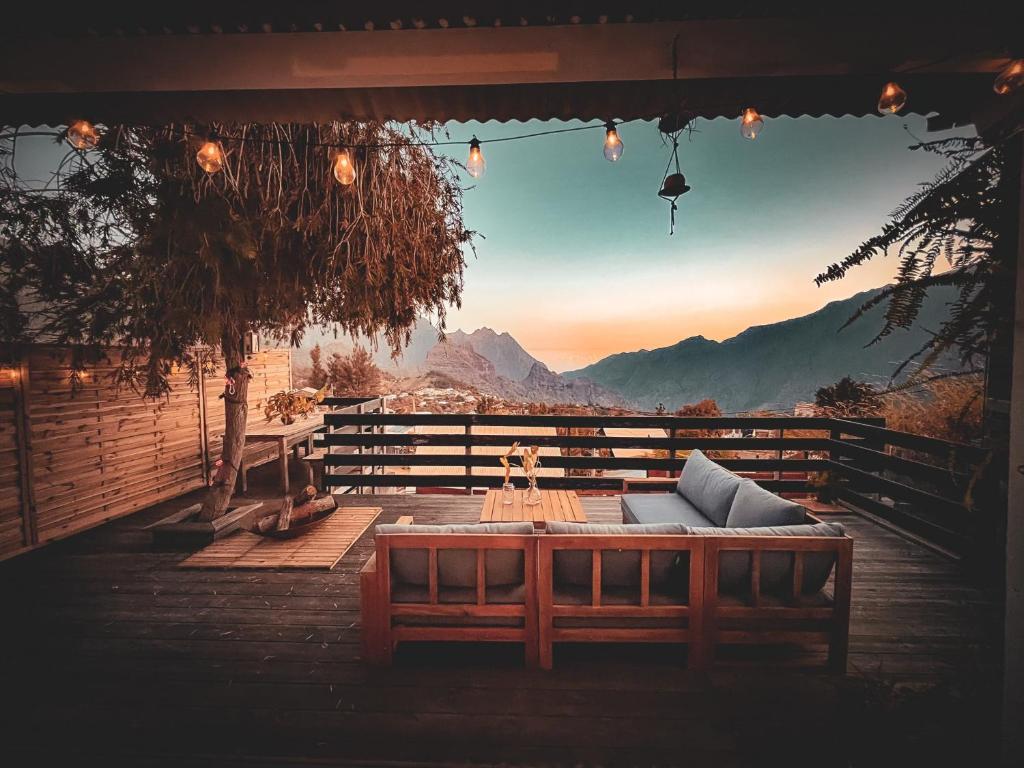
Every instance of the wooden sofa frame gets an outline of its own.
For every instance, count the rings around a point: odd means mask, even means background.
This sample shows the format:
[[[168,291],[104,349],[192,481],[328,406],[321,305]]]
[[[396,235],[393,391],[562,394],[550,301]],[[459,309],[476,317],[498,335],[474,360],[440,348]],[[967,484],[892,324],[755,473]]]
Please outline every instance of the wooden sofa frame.
[[[704,665],[702,618],[703,620],[704,537],[669,535],[542,535],[538,536],[539,596],[539,662],[542,669],[551,669],[553,662],[553,647],[555,642],[627,642],[684,643],[689,646],[688,666],[696,669]],[[652,551],[689,551],[689,592],[687,605],[650,605],[650,559]],[[554,553],[559,550],[590,550],[592,554],[591,605],[559,604],[554,603]],[[639,605],[602,604],[602,550],[638,551],[640,555]],[[676,628],[629,627],[613,628],[557,627],[554,620],[560,617],[591,618],[677,618],[686,620],[688,626]]]
[[[846,535],[837,537],[707,536],[704,549],[704,651],[706,664],[713,662],[716,647],[721,644],[819,643],[828,645],[828,666],[833,671],[845,675],[847,664],[852,572],[853,539]],[[749,552],[751,557],[749,605],[722,605],[719,593],[720,554],[730,551]],[[802,587],[805,555],[814,552],[832,552],[835,556],[833,571],[833,600],[828,606],[802,606]],[[761,592],[761,557],[764,552],[793,553],[794,561],[786,605],[765,605]]]
[[[375,551],[363,568],[360,575],[363,655],[369,663],[390,664],[396,644],[407,641],[495,641],[524,643],[526,664],[551,669],[555,642],[636,642],[687,643],[689,668],[699,669],[712,664],[717,645],[739,643],[827,643],[829,669],[841,674],[846,672],[852,579],[853,540],[848,536],[828,537],[599,535],[553,535],[377,534]],[[526,595],[524,604],[486,604],[485,551],[496,548],[523,549]],[[607,549],[641,552],[640,605],[606,605],[601,601],[601,552]],[[650,605],[650,552],[660,550],[690,552],[689,598],[686,606]],[[438,602],[437,551],[444,549],[477,549],[476,603],[456,604]],[[554,551],[563,549],[592,551],[592,605],[554,604]],[[417,603],[391,603],[390,551],[399,548],[428,549],[429,602]],[[751,552],[750,605],[723,604],[719,595],[720,555],[731,550]],[[802,605],[803,562],[808,552],[834,552],[833,599],[828,606]],[[765,605],[760,590],[761,555],[766,551],[793,553],[794,563],[789,599],[785,605]],[[687,618],[686,628],[610,628],[555,627],[555,617]],[[393,616],[523,617],[523,627],[436,627],[392,626]],[[412,517],[402,517],[397,523],[411,524]]]
[[[412,533],[408,534],[379,534],[375,536],[376,550],[361,572],[361,610],[363,626],[362,643],[364,659],[375,664],[390,664],[395,647],[402,641],[459,641],[524,643],[526,666],[537,666],[537,548],[535,535],[439,534]],[[519,549],[524,553],[525,603],[509,604],[486,603],[486,552],[497,549]],[[391,601],[391,579],[390,554],[395,549],[425,549],[428,553],[428,603],[396,603]],[[438,550],[476,550],[475,603],[439,603]],[[435,617],[523,618],[523,627],[462,626],[393,626],[392,618],[398,616]],[[412,517],[403,517],[398,524],[411,524]]]

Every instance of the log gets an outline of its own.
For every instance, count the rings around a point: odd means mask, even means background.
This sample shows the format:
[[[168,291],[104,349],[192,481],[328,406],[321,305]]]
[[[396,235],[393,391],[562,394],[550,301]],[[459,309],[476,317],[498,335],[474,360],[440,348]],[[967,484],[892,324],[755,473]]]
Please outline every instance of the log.
[[[257,521],[255,526],[259,533],[265,533],[276,528],[278,521],[279,514],[275,513],[266,516]]]
[[[292,520],[295,521],[308,518],[329,510],[336,508],[337,504],[335,498],[329,494],[320,498],[312,500],[300,506],[296,507],[292,510]]]
[[[286,530],[290,525],[293,517],[294,505],[293,500],[287,497],[283,502],[280,510],[278,516],[277,530]]]
[[[294,507],[299,507],[315,499],[316,498],[317,490],[313,485],[307,485],[294,497],[293,501]]]
[[[289,499],[283,506],[280,513],[273,513],[257,520],[253,528],[254,532],[265,533],[274,530],[284,530],[294,524],[305,520],[322,512],[333,509],[338,505],[336,501],[332,495],[326,495],[321,498],[312,500],[300,506],[294,506]],[[289,512],[289,518],[286,526],[282,527],[279,520],[287,508]]]

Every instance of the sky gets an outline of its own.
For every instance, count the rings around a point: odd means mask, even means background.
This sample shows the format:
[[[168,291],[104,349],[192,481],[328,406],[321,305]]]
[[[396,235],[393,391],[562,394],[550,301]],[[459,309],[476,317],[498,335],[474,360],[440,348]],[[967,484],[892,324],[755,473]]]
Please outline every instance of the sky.
[[[891,282],[897,266],[893,257],[878,259],[850,272],[843,280],[817,287],[812,278],[879,230],[891,210],[942,167],[940,157],[908,149],[920,137],[935,138],[945,134],[926,134],[924,117],[912,116],[766,119],[764,130],[753,143],[740,137],[738,119],[697,120],[694,132],[680,141],[680,164],[692,190],[679,199],[675,235],[669,235],[669,203],[657,196],[671,151],[653,122],[634,121],[618,127],[625,151],[614,165],[602,157],[604,132],[599,123],[547,121],[450,124],[445,128],[453,141],[479,137],[487,164],[486,176],[476,181],[464,173],[464,222],[477,233],[474,253],[468,253],[462,307],[449,311],[447,329],[471,331],[483,326],[510,333],[534,356],[558,372],[577,369],[613,353],[666,346],[697,334],[720,341],[753,326],[805,315],[832,301]],[[21,176],[45,179],[64,150],[40,137],[18,152]],[[487,140],[583,125],[597,126],[588,130],[496,143]],[[441,149],[464,161],[468,150],[460,146]]]
[[[447,125],[452,139],[481,139],[487,173],[463,194],[466,225],[479,232],[475,257],[469,254],[462,308],[449,313],[448,328],[470,331],[482,326],[511,333],[529,352],[558,372],[578,368],[613,353],[666,346],[695,335],[723,341],[749,327],[807,314],[831,301],[891,282],[897,266],[892,256],[853,270],[841,281],[816,287],[812,279],[827,265],[845,256],[878,230],[897,205],[943,166],[940,158],[908,147],[927,134],[922,116],[766,119],[763,133],[753,142],[740,137],[738,120],[697,120],[695,131],[680,141],[680,162],[691,191],[679,199],[675,235],[669,235],[669,203],[657,196],[670,152],[653,122],[637,121],[619,126],[625,152],[614,165],[602,157],[602,128],[488,145],[487,139],[588,124],[579,122],[475,123]],[[465,149],[453,151],[464,162]]]

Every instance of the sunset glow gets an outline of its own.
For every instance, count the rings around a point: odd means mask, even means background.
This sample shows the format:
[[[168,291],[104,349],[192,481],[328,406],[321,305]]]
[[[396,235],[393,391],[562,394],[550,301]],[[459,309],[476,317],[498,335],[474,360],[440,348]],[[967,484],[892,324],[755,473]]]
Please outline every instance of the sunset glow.
[[[694,134],[680,143],[680,161],[693,190],[680,204],[675,235],[668,236],[668,206],[655,195],[668,151],[652,123],[632,122],[617,128],[631,151],[617,163],[597,162],[588,131],[538,139],[529,146],[532,160],[526,168],[511,143],[488,146],[488,178],[465,193],[467,224],[482,235],[476,241],[476,258],[468,254],[463,307],[450,312],[448,329],[488,327],[511,333],[529,352],[559,372],[579,368],[613,353],[666,346],[695,335],[723,341],[751,326],[772,323],[813,312],[829,302],[891,282],[898,263],[892,258],[879,258],[850,272],[846,279],[817,288],[812,279],[829,264],[844,257],[882,226],[891,210],[941,166],[938,158],[907,149],[925,129],[924,118],[891,116],[886,118],[769,119],[770,133],[756,142],[743,141],[731,120],[698,121]],[[451,124],[450,133],[494,138],[536,128],[580,123]]]

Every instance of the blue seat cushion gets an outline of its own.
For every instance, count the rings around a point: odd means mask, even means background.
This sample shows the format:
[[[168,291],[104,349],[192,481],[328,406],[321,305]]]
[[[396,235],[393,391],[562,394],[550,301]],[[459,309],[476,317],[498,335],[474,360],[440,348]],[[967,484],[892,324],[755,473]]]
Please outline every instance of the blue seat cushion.
[[[701,451],[694,449],[688,456],[678,482],[676,492],[690,503],[715,526],[725,527],[734,498],[742,481],[740,477],[710,460]]]
[[[630,524],[678,523],[688,526],[706,527],[715,525],[691,503],[677,493],[661,493],[659,494],[625,494],[620,497],[623,523]]]

